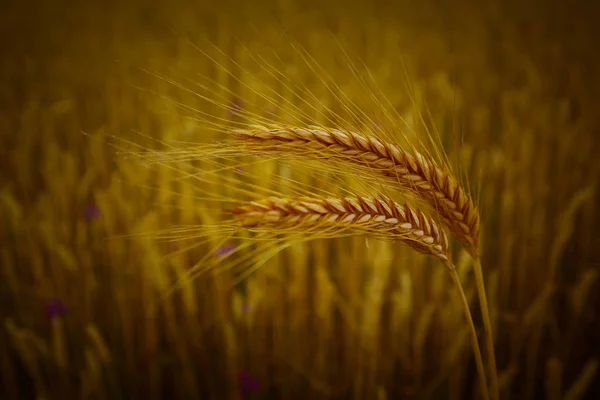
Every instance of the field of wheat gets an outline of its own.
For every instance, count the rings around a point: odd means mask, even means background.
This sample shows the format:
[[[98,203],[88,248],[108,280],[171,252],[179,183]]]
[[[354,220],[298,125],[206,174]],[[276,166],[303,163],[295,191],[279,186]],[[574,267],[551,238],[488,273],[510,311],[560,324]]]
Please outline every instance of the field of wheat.
[[[6,1],[0,7],[2,53],[0,78],[0,399],[500,399],[593,399],[600,395],[599,253],[600,89],[593,9],[580,4],[457,1],[385,2],[258,1],[254,3],[193,1],[85,4],[63,1]]]

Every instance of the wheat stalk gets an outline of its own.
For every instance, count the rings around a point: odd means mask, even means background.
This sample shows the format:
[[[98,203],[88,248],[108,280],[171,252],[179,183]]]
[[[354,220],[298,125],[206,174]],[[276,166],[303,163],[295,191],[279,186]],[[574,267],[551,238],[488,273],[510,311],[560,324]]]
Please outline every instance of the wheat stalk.
[[[250,202],[229,211],[241,226],[247,228],[275,230],[282,233],[295,232],[312,229],[320,233],[333,228],[338,234],[345,230],[359,231],[381,238],[401,241],[420,253],[429,254],[441,260],[447,268],[460,297],[463,310],[469,326],[474,354],[484,400],[489,398],[483,361],[477,338],[477,334],[467,300],[457,272],[451,261],[451,254],[447,237],[443,229],[427,214],[406,204],[400,204],[388,198],[370,198],[355,196],[356,197],[333,198],[306,197],[292,198],[271,197],[257,201]]]
[[[257,126],[232,131],[236,138],[243,141],[249,150],[256,150],[260,152],[284,152],[288,155],[342,161],[370,170],[383,177],[392,179],[402,187],[408,189],[435,209],[449,230],[473,257],[476,287],[482,313],[492,392],[494,399],[498,399],[499,395],[493,336],[479,249],[480,222],[479,213],[471,198],[447,169],[439,167],[432,159],[416,151],[408,152],[396,144],[386,142],[375,137],[340,129],[330,129],[322,127],[290,127],[275,125],[269,127]]]

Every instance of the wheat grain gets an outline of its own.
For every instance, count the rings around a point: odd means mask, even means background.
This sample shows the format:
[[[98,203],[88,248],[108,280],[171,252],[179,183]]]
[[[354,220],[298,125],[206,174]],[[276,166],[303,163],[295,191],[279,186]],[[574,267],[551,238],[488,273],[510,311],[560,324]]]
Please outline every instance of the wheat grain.
[[[288,198],[272,197],[252,202],[230,210],[241,225],[248,228],[257,227],[277,227],[278,229],[306,227],[319,227],[346,230],[360,230],[378,237],[402,241],[421,253],[434,255],[445,262],[451,259],[447,236],[434,220],[419,210],[406,204],[402,205],[390,199],[380,198],[368,198],[358,196],[341,198],[320,198],[314,197]]]
[[[295,148],[300,156],[340,160],[363,166],[387,178],[392,178],[402,186],[414,192],[434,208],[450,231],[473,256],[478,254],[480,224],[478,212],[471,199],[450,173],[436,164],[432,159],[415,151],[411,153],[394,144],[388,143],[377,138],[346,130],[315,127],[308,128],[276,126],[270,127],[254,126],[246,130],[235,130],[234,135],[239,140],[244,140],[248,149],[263,152],[286,151],[286,155],[295,156],[291,150]]]

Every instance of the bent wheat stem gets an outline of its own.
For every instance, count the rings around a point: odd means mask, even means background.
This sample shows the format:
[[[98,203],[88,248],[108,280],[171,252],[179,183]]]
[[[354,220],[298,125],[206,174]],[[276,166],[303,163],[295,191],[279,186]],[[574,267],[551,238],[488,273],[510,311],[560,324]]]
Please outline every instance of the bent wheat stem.
[[[478,295],[483,322],[485,343],[488,360],[488,364],[492,396],[495,400],[499,399],[499,387],[496,366],[494,342],[491,320],[488,305],[484,279],[480,256],[478,255],[473,257],[474,259],[474,271],[476,288]]]
[[[369,198],[358,196],[341,198],[324,198],[312,197],[290,198],[271,197],[261,200],[251,202],[230,210],[241,227],[272,230],[276,229],[282,233],[313,232],[322,237],[332,237],[348,229],[355,230],[383,239],[399,240],[421,253],[433,255],[441,260],[447,268],[461,299],[462,306],[471,334],[471,340],[483,399],[488,400],[489,396],[486,376],[476,331],[469,305],[456,270],[452,264],[449,246],[446,234],[433,219],[421,211],[406,204],[402,205],[388,198]],[[333,230],[335,234],[327,233],[327,230]]]
[[[471,340],[475,358],[477,371],[480,381],[482,396],[484,400],[489,399],[489,394],[486,375],[483,362],[482,355],[479,345],[477,333],[472,317],[467,299],[461,284],[459,276],[454,266],[449,263],[445,263],[449,272],[455,287],[458,292],[461,299],[462,305],[471,335]]]

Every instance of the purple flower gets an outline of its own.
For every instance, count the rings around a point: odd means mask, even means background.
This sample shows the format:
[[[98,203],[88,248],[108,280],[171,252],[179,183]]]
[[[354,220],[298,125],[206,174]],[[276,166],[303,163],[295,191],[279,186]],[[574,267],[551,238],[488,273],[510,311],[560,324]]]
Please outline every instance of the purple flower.
[[[247,313],[253,309],[255,308],[251,304],[241,304],[241,310],[243,313]]]
[[[235,250],[235,246],[231,244],[225,244],[215,250],[215,255],[216,255],[220,257],[226,257]]]
[[[101,217],[101,212],[99,208],[93,205],[90,205],[86,207],[85,212],[85,216],[87,220],[90,220]]]
[[[240,389],[243,395],[246,396],[253,392],[257,391],[260,386],[258,380],[253,377],[247,372],[242,372],[240,375]]]
[[[46,304],[46,313],[50,319],[53,319],[59,317],[63,315],[68,311],[68,307],[59,299],[53,299]]]
[[[232,116],[239,114],[237,113],[241,110],[243,103],[243,102],[240,98],[236,98],[233,102],[231,106],[228,107],[227,115]]]

